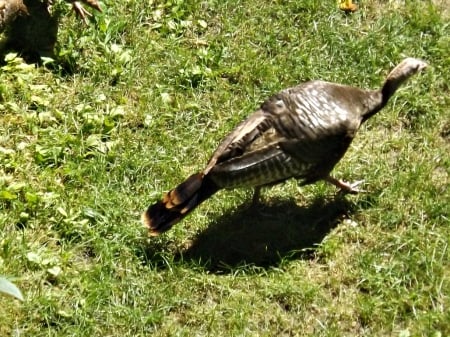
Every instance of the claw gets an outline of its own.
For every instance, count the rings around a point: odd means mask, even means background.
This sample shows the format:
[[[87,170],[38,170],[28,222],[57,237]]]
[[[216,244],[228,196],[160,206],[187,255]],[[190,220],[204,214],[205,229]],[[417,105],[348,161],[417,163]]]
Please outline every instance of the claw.
[[[341,180],[336,179],[330,176],[328,176],[325,180],[339,188],[341,193],[348,193],[352,194],[363,193],[366,191],[359,189],[356,187],[358,186],[364,182],[364,180],[360,180],[352,183],[345,182]]]
[[[72,4],[74,12],[82,19],[85,24],[87,24],[87,17],[89,17],[93,15],[85,9],[81,4],[80,2],[76,1],[75,0]]]
[[[74,0],[76,1],[72,1],[72,6],[75,13],[82,19],[85,24],[87,24],[87,17],[91,17],[93,15],[85,9],[82,5],[81,2],[83,2],[92,8],[100,12],[102,12],[102,11],[97,0]]]

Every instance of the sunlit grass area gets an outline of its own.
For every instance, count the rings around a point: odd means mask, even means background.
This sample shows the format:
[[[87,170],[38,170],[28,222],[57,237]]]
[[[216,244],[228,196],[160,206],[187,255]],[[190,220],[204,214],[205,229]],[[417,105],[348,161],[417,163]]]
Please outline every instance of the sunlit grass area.
[[[359,10],[350,15],[338,10],[335,1],[174,1],[104,1],[102,13],[96,13],[86,27],[70,14],[60,20],[56,60],[47,66],[26,65],[18,56],[9,54],[0,70],[0,275],[14,282],[25,296],[23,303],[0,294],[0,336],[446,336],[450,335],[450,195],[449,190],[450,154],[450,32],[448,12],[443,1],[359,1]],[[364,180],[364,194],[341,196],[333,186],[322,182],[301,188],[293,180],[262,191],[262,206],[251,207],[251,190],[220,191],[165,235],[149,238],[140,221],[140,212],[189,175],[203,168],[222,137],[273,93],[310,79],[320,79],[367,88],[378,88],[392,67],[407,56],[422,58],[431,65],[426,72],[413,78],[397,92],[386,108],[363,126],[349,150],[332,174],[347,181]]]

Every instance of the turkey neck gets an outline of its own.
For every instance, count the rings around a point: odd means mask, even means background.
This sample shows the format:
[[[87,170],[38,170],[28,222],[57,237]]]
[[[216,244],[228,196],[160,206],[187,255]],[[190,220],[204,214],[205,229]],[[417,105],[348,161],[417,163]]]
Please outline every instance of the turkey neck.
[[[385,82],[381,90],[382,98],[382,108],[386,105],[388,101],[406,79],[404,78],[397,78],[393,77],[395,78],[388,78]]]
[[[383,85],[381,89],[373,91],[368,91],[369,95],[368,96],[370,101],[368,105],[370,107],[366,113],[363,116],[362,123],[368,119],[385,107],[389,100],[395,93],[397,90],[407,78],[402,76],[397,77],[394,73],[391,73],[386,80]]]

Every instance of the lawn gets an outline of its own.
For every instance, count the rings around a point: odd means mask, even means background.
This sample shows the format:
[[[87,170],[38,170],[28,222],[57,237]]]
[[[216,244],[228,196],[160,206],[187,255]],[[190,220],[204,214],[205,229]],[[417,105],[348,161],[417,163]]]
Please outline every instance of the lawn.
[[[0,336],[450,336],[450,95],[450,31],[447,1],[360,1],[360,10],[350,15],[338,10],[335,1],[300,0],[152,1],[107,1],[102,3],[103,13],[95,13],[86,26],[68,12],[61,19],[55,60],[45,60],[48,66],[27,65],[16,55],[8,54],[0,70],[0,276],[5,276],[20,288],[26,300],[22,302],[0,294]],[[348,152],[333,172],[334,176],[350,181],[364,179],[365,194],[338,196],[336,188],[323,182],[301,187],[294,180],[263,190],[261,207],[250,206],[252,190],[220,191],[167,233],[151,238],[140,222],[140,212],[189,175],[203,168],[222,137],[273,93],[310,79],[320,79],[367,88],[378,88],[392,67],[408,55],[429,61],[430,69],[407,82],[386,107],[363,126]]]

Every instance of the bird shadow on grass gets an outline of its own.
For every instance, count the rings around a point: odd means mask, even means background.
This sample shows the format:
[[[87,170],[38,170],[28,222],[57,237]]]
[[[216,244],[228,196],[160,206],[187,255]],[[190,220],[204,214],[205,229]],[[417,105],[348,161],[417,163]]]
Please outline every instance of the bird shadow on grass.
[[[250,206],[245,204],[237,209],[226,213],[211,224],[193,240],[189,247],[177,253],[176,260],[186,263],[200,264],[210,272],[225,273],[244,266],[268,268],[278,266],[281,262],[286,260],[311,258],[313,250],[339,222],[353,212],[354,204],[348,201],[343,197],[332,199],[318,198],[306,206],[300,206],[292,201],[275,201],[268,205]]]

